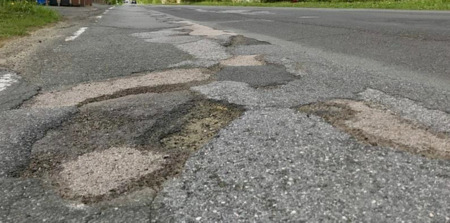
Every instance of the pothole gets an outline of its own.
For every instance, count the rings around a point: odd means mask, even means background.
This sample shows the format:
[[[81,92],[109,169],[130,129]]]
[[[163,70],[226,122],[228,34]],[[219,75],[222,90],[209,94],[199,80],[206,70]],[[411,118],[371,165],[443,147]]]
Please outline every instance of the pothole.
[[[221,60],[220,65],[225,66],[260,66],[265,65],[262,55],[239,55],[225,60]]]
[[[59,128],[51,131],[42,139],[33,145],[30,164],[27,170],[21,176],[41,178],[57,191],[63,198],[88,204],[118,205],[122,202],[132,202],[128,197],[134,194],[145,194],[145,196],[156,196],[164,181],[180,173],[191,153],[196,151],[216,136],[219,131],[242,114],[243,110],[239,107],[218,102],[201,99],[195,99],[193,95],[186,91],[157,94],[132,95],[120,98],[89,104],[80,108],[80,113],[74,118]],[[149,189],[156,193],[139,193]]]
[[[144,75],[130,77],[97,82],[86,83],[75,86],[70,89],[51,92],[46,92],[37,96],[28,102],[26,106],[35,107],[51,107],[72,106],[79,105],[83,102],[93,98],[98,98],[104,96],[112,95],[131,89],[154,87],[162,85],[168,85],[186,83],[197,81],[202,81],[206,80],[211,76],[207,70],[199,69],[176,69],[160,72],[155,72]]]
[[[270,45],[270,43],[265,41],[261,41],[256,39],[246,37],[242,35],[231,36],[229,44],[226,45],[229,47],[231,47],[243,45]]]
[[[206,101],[201,101],[192,108],[192,110],[183,117],[185,123],[180,129],[165,136],[160,140],[161,144],[166,148],[171,149],[178,149],[187,150],[192,152],[198,150],[202,146],[213,138],[217,133],[221,129],[227,125],[242,114],[242,108],[228,106],[216,102]]]
[[[319,116],[328,122],[352,135],[359,140],[375,146],[393,147],[432,158],[450,159],[450,135],[439,132],[435,132],[419,124],[404,119],[381,107],[374,104],[359,101],[345,100],[333,100],[326,102],[321,102],[300,107],[298,111]]]

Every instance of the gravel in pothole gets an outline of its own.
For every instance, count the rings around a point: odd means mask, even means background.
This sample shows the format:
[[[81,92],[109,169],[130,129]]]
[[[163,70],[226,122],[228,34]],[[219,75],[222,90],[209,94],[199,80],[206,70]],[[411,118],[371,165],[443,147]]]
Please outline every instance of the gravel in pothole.
[[[434,158],[450,159],[450,136],[444,133],[433,131],[426,127],[410,120],[406,120],[383,108],[372,103],[348,100],[334,100],[326,102],[321,102],[300,107],[299,111],[316,115],[321,117],[335,126],[349,133],[361,141],[377,146],[393,147]]]

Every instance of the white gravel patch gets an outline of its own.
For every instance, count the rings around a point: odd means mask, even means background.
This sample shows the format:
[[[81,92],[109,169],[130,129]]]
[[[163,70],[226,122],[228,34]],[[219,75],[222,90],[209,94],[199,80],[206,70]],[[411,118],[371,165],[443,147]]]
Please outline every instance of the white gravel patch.
[[[149,151],[144,153],[132,148],[122,147],[115,147],[104,151],[89,153],[81,156],[76,160],[62,164],[63,169],[58,176],[60,183],[68,188],[74,195],[83,196],[94,196],[107,195],[113,190],[131,181],[136,180],[161,168],[164,161],[163,156]]]
[[[258,59],[258,56],[260,55],[240,55],[221,61],[220,64],[224,66],[261,66],[265,64],[264,62]]]
[[[155,72],[140,76],[129,77],[120,79],[116,79],[100,82],[94,82],[81,84],[67,90],[44,93],[35,97],[32,103],[31,107],[49,107],[72,106],[77,105],[88,99],[113,94],[122,90],[140,87],[149,87],[163,85],[186,83],[193,81],[206,80],[211,76],[200,69],[177,69],[160,72]]]
[[[415,152],[431,151],[435,154],[446,157],[449,157],[450,145],[450,138],[441,136],[440,137],[424,129],[422,129],[413,124],[404,121],[393,113],[377,108],[368,107],[364,102],[345,100],[335,100],[332,102],[339,104],[346,105],[352,110],[356,112],[354,117],[344,122],[347,127],[361,131],[370,136],[380,140],[382,145],[383,142],[388,142],[397,146],[404,147],[411,149]]]

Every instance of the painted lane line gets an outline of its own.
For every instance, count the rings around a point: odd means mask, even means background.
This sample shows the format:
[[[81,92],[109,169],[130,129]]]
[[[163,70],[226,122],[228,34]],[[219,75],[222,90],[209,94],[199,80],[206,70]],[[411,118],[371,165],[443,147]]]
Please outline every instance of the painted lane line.
[[[101,19],[103,17],[101,16],[96,16],[97,19]]]
[[[65,41],[72,41],[76,39],[78,37],[83,33],[85,32],[88,27],[84,27],[80,28],[76,33],[75,31],[74,35],[66,38]]]
[[[298,18],[302,19],[315,19],[320,17],[317,16],[302,16]]]
[[[115,8],[115,6],[113,6],[108,9],[111,10]]]
[[[107,14],[109,11],[110,10],[105,10],[103,13],[103,14]]]
[[[13,78],[13,75],[9,73],[6,74],[0,77],[0,92],[4,90],[8,87],[12,85],[13,83],[17,82],[17,79]]]

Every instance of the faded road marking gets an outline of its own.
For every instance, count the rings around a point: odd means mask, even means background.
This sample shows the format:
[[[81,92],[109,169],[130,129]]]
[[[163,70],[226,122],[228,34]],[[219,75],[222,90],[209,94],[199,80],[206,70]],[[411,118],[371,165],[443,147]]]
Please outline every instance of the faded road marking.
[[[84,33],[88,27],[84,27],[80,28],[76,33],[75,31],[74,35],[66,38],[65,41],[72,41],[79,37],[82,33]]]
[[[302,19],[311,19],[320,18],[317,16],[302,16],[298,18]]]
[[[0,91],[2,91],[4,90],[11,85],[16,82],[17,82],[17,79],[13,78],[13,75],[9,73],[7,74],[6,74],[0,77]]]
[[[102,18],[101,14],[100,16],[96,16],[97,19],[101,19]]]

